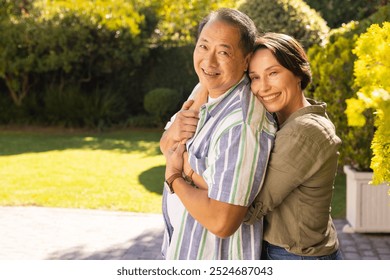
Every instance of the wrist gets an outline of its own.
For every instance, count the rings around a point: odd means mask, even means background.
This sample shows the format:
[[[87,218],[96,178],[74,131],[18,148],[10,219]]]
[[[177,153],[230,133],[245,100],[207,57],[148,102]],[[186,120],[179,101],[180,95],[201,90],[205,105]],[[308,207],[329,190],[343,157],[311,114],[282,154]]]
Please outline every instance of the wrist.
[[[179,178],[182,178],[182,174],[180,173],[175,173],[171,175],[167,178],[166,178],[165,182],[165,186],[166,186],[168,191],[172,194],[174,193],[173,184],[174,181]]]
[[[194,185],[194,182],[192,178],[194,172],[195,171],[191,168],[189,172],[187,173],[189,174],[185,174],[184,172],[184,180],[188,183],[192,185]]]

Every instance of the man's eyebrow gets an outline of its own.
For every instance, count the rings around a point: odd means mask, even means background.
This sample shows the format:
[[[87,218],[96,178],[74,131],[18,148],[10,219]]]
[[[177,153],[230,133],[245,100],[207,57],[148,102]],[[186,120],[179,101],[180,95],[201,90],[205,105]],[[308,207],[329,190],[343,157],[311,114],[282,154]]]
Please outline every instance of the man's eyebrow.
[[[232,49],[231,45],[225,44],[220,44],[220,46],[230,50],[231,49]]]
[[[224,47],[222,48],[230,49],[228,50],[232,49],[232,46],[228,44],[221,44],[218,46]],[[209,43],[209,41],[205,38],[201,37],[200,39],[199,37],[199,41],[206,42],[204,43]]]

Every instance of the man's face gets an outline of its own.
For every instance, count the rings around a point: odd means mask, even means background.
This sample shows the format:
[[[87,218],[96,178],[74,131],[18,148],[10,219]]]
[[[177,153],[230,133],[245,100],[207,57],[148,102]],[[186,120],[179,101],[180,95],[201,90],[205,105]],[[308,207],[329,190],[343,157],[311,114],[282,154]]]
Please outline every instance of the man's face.
[[[248,65],[248,56],[244,57],[242,50],[239,45],[240,39],[240,34],[239,29],[232,26],[222,21],[212,20],[205,25],[200,35],[195,48],[193,58],[195,70],[199,78],[201,84],[208,89],[210,97],[216,98],[224,93],[241,79]]]

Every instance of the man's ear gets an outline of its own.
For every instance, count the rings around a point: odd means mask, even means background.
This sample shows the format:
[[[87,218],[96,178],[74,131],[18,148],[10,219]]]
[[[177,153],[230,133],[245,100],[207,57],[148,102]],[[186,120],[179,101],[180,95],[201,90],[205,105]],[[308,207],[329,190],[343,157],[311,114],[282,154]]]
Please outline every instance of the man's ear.
[[[247,72],[249,67],[249,63],[252,55],[252,53],[250,53],[245,57],[244,62],[245,60],[245,65],[244,72]]]

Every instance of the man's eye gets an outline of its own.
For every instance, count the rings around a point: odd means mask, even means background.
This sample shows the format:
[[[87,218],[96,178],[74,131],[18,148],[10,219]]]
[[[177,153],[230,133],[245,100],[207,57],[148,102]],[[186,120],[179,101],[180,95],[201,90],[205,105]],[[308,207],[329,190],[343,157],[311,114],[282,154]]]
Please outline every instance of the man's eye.
[[[224,51],[220,51],[219,53],[224,56],[228,56],[230,54],[228,52]]]

